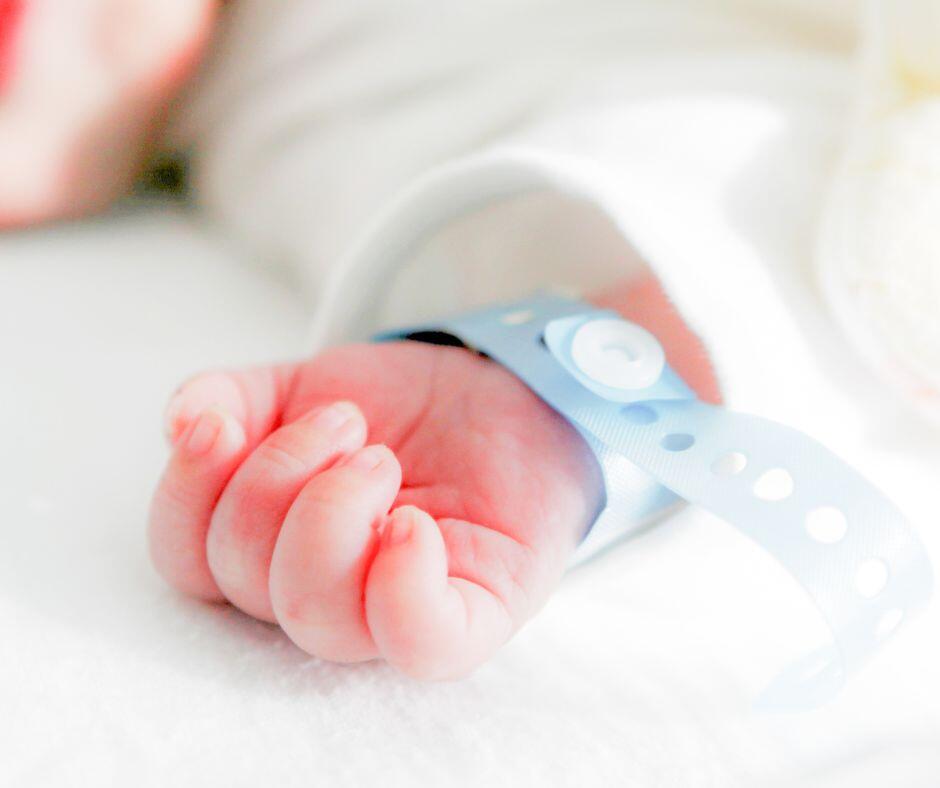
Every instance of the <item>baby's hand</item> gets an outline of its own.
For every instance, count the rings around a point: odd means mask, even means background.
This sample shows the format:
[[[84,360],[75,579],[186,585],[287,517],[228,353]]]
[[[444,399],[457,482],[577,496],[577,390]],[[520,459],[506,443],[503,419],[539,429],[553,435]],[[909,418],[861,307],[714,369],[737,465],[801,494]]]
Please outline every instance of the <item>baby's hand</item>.
[[[404,342],[341,347],[305,363],[230,373],[206,373],[186,383],[170,404],[168,427],[175,450],[152,503],[150,546],[156,567],[171,584],[189,594],[211,600],[226,599],[254,617],[277,622],[300,648],[323,659],[350,662],[381,657],[405,673],[426,679],[465,675],[489,656],[542,605],[598,507],[603,485],[598,468],[578,434],[506,369],[465,349]],[[653,280],[643,280],[607,302],[662,337],[673,366],[706,397],[714,399],[714,385],[705,355]]]
[[[209,599],[226,599],[257,618],[277,622],[297,645],[314,656],[345,662],[382,657],[406,673],[425,678],[459,677],[483,661],[541,606],[598,505],[602,482],[590,454],[574,430],[505,369],[464,349],[404,343],[340,347],[303,364],[235,373],[205,374],[187,383],[171,402],[169,427],[175,450],[153,502],[150,537],[155,566],[177,589]]]

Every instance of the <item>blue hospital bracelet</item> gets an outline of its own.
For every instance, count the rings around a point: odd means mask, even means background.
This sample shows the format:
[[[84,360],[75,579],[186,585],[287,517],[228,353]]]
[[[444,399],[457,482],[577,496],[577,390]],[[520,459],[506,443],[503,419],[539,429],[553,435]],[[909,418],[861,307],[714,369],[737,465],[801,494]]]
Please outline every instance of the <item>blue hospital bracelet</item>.
[[[605,474],[606,504],[578,552],[584,555],[647,524],[683,499],[720,516],[769,551],[803,585],[826,620],[835,642],[786,670],[763,695],[763,706],[809,708],[837,694],[847,674],[861,666],[890,634],[930,598],[933,574],[925,549],[900,511],[877,489],[824,446],[796,430],[759,417],[741,414],[701,402],[667,363],[656,337],[614,313],[556,295],[543,296],[382,334],[377,339],[429,339],[444,333],[508,368],[581,433]]]

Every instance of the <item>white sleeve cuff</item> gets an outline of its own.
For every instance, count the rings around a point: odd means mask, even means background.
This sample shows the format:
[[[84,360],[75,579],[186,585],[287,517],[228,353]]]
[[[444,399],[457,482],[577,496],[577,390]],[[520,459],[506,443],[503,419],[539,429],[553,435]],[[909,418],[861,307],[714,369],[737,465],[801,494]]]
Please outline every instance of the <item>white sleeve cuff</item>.
[[[734,255],[711,253],[681,242],[695,236],[687,212],[657,211],[643,199],[644,184],[632,189],[622,188],[594,161],[531,148],[505,148],[455,161],[422,177],[392,202],[335,270],[324,291],[314,327],[314,343],[318,346],[367,337],[377,329],[522,296],[542,287],[582,293],[631,276],[646,262],[658,277],[692,330],[703,339],[723,386],[744,377],[735,370],[754,369],[754,359],[767,359],[775,331],[786,331],[791,323],[765,272],[758,266],[739,266]],[[740,293],[748,293],[747,303],[740,303]]]

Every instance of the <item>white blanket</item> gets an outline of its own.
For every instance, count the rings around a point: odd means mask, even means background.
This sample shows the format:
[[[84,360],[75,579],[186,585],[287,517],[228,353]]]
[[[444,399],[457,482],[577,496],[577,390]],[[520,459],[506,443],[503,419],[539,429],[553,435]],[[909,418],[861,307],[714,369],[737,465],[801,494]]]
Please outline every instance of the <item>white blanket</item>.
[[[421,684],[399,677],[378,663],[344,668],[309,659],[275,629],[227,609],[185,601],[163,585],[146,562],[144,532],[147,500],[165,456],[160,417],[163,402],[180,377],[204,366],[245,363],[300,353],[308,315],[283,285],[233,260],[233,252],[185,215],[159,208],[140,208],[95,222],[0,239],[0,632],[0,784],[269,785],[580,785],[619,784],[659,786],[811,785],[832,786],[935,785],[940,767],[940,622],[934,611],[905,629],[834,705],[808,716],[760,717],[750,712],[749,701],[793,652],[793,632],[806,632],[806,604],[784,573],[730,527],[692,510],[573,573],[543,611],[508,647],[470,679],[456,684]],[[857,392],[871,406],[861,426],[857,412],[828,412],[828,438],[861,427],[864,451],[852,458],[894,494],[935,550],[936,474],[940,461],[937,440],[876,391]],[[861,388],[875,384],[844,359],[839,378]]]

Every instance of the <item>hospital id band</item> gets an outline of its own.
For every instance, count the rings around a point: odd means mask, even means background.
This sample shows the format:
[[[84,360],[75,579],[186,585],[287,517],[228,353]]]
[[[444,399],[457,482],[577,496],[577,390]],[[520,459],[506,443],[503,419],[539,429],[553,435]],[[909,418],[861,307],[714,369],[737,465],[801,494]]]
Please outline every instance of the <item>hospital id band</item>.
[[[378,339],[456,340],[508,368],[581,433],[604,472],[606,503],[578,552],[584,555],[614,538],[635,531],[683,499],[723,518],[770,552],[808,592],[830,628],[834,643],[786,670],[763,695],[764,706],[810,708],[837,694],[848,673],[861,666],[897,627],[929,600],[933,573],[925,549],[899,510],[878,490],[824,446],[796,430],[759,417],[740,414],[701,402],[667,363],[656,337],[614,313],[559,296],[546,295],[381,335]]]

